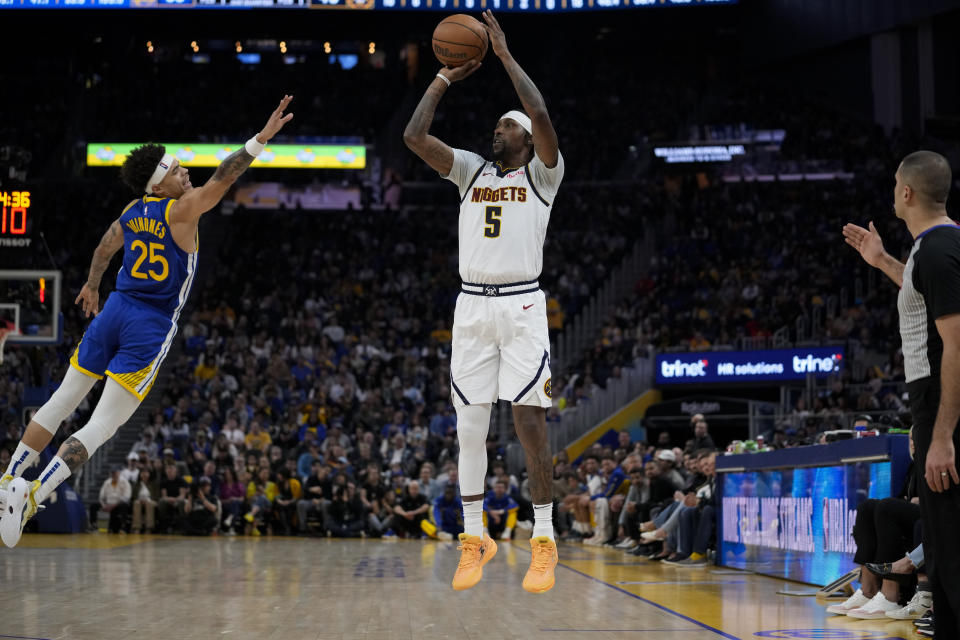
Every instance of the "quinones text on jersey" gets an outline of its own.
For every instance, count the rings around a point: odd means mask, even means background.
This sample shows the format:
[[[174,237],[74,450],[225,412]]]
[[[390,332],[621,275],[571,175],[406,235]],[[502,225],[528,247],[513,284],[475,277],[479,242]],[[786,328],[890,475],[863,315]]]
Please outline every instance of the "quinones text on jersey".
[[[126,222],[126,226],[134,233],[150,233],[163,240],[166,233],[166,227],[155,219],[143,217],[131,218]]]

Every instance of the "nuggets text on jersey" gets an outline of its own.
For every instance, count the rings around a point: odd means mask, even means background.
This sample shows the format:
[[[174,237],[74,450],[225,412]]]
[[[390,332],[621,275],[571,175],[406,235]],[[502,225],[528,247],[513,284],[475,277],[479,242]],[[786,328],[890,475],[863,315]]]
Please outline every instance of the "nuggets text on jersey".
[[[526,187],[509,186],[509,187],[492,188],[488,187],[476,187],[472,188],[471,203],[486,202],[509,202],[513,201],[522,203],[527,201],[527,191]]]

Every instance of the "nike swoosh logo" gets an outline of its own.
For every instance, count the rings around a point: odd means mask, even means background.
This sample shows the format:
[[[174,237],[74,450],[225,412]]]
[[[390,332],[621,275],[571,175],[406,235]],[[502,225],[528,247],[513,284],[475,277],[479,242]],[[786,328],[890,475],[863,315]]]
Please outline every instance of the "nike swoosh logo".
[[[533,306],[535,305],[531,304],[529,305],[527,305],[523,306],[523,310],[527,310]]]

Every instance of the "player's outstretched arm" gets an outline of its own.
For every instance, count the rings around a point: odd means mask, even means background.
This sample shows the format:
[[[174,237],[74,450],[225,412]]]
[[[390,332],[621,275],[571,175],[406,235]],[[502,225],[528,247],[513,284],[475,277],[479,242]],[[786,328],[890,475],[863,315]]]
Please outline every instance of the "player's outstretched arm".
[[[211,178],[202,186],[191,190],[175,203],[170,213],[171,223],[195,220],[201,215],[215,206],[223,197],[229,188],[250,165],[266,144],[293,118],[293,113],[283,114],[294,96],[286,95],[270,116],[263,130],[247,143],[245,147],[238,150],[223,160]]]
[[[447,176],[452,170],[454,158],[453,151],[448,145],[428,133],[438,104],[450,85],[467,77],[477,70],[482,65],[478,61],[472,60],[456,68],[444,67],[432,81],[418,105],[406,127],[403,135],[404,141],[407,147],[443,176]]]
[[[880,269],[896,284],[902,287],[903,281],[903,274],[905,266],[885,251],[879,234],[872,221],[868,224],[869,230],[852,223],[847,223],[843,228],[843,233],[846,243],[858,251],[863,259],[870,265]]]
[[[514,85],[525,112],[531,119],[533,129],[532,134],[535,152],[546,167],[551,168],[557,166],[559,155],[558,138],[551,121],[542,95],[531,79],[514,59],[508,50],[504,32],[490,10],[482,13],[490,43],[494,52],[501,60]]]
[[[99,288],[102,276],[108,267],[113,256],[123,245],[123,231],[119,219],[113,222],[102,237],[100,242],[94,252],[87,280],[75,301],[76,304],[80,304],[86,317],[99,314]]]

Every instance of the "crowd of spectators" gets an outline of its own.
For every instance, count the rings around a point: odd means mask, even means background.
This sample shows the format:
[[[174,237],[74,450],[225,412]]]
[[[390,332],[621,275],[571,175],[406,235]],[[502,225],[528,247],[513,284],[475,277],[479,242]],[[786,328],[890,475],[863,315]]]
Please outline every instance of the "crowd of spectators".
[[[97,508],[111,513],[111,527],[261,532],[330,531],[332,535],[450,534],[456,527],[452,497],[444,495],[457,454],[448,375],[452,314],[458,288],[455,200],[447,185],[411,155],[400,163],[403,180],[437,182],[433,204],[401,205],[400,211],[288,212],[234,211],[232,217],[213,212],[202,222],[201,272],[178,337],[180,347],[165,365],[160,405],[147,422],[128,425],[143,432],[131,469],[150,475],[126,478],[130,499],[120,477],[109,479]],[[737,93],[707,100],[671,77],[630,77],[571,59],[568,73],[582,78],[594,99],[586,102],[565,91],[566,77],[537,71],[556,62],[536,60],[529,67],[546,97],[560,135],[568,173],[552,215],[541,280],[548,295],[549,326],[556,336],[645,232],[655,234],[656,254],[648,271],[605,321],[591,349],[554,376],[556,405],[551,420],[621,375],[622,368],[658,349],[707,349],[789,328],[791,340],[799,339],[795,319],[803,315],[825,340],[856,340],[860,348],[890,354],[890,365],[867,371],[868,381],[852,380],[849,369],[825,395],[795,409],[798,422],[852,410],[903,409],[894,384],[902,375],[892,308],[894,288],[870,281],[860,259],[839,241],[842,223],[874,217],[891,250],[905,246],[902,230],[886,211],[897,142],[841,119]],[[194,65],[181,56],[135,54],[129,65],[104,64],[109,54],[90,44],[68,76],[56,66],[39,63],[34,72],[76,84],[82,92],[48,106],[74,115],[36,114],[9,139],[64,164],[84,129],[101,139],[184,138],[203,140],[240,139],[252,126],[249,109],[197,111],[166,94],[152,97],[149,110],[129,107],[143,82],[172,83],[187,72],[197,79],[196,99],[216,104],[222,85],[237,84],[256,70],[238,65]],[[631,147],[693,134],[697,121],[730,122],[735,118],[755,117],[754,127],[786,127],[783,155],[798,162],[830,156],[856,175],[851,181],[730,184],[708,174],[682,176],[655,166],[641,177],[629,172]],[[373,141],[412,88],[403,65],[346,70],[325,63],[314,86],[297,92],[300,113],[321,113],[341,104],[365,104],[333,121],[297,117],[301,135],[359,135]],[[39,219],[64,282],[65,301],[85,280],[88,256],[110,217],[70,215],[75,203],[96,201],[99,210],[119,212],[128,197],[105,172],[66,182],[49,182]],[[58,350],[11,349],[0,383],[0,455],[17,440],[25,388],[55,385],[86,321],[67,303],[63,344]],[[515,106],[514,89],[500,71],[487,69],[470,81],[485,91],[449,91],[432,130],[454,146],[484,151],[500,105]],[[511,533],[530,515],[519,483],[509,478],[502,489],[493,481],[493,524]],[[258,90],[281,93],[306,67],[275,63]],[[54,447],[86,420],[96,391],[62,427]],[[490,441],[490,460],[505,456],[498,443]]]
[[[699,414],[691,420],[690,430],[679,435],[687,438],[676,443],[671,441],[671,432],[662,432],[656,443],[633,442],[628,431],[619,432],[616,446],[594,445],[575,461],[569,461],[562,452],[554,469],[554,496],[557,506],[557,530],[566,541],[581,541],[587,545],[616,547],[634,555],[681,565],[701,566],[707,563],[708,552],[716,547],[715,459],[717,451],[709,434],[707,422]]]
[[[888,212],[892,162],[879,173],[860,175],[854,180],[758,183],[702,182],[691,176],[667,183],[670,197],[662,198],[671,227],[663,229],[649,270],[605,318],[593,344],[569,370],[563,403],[570,407],[619,376],[623,368],[657,351],[753,348],[750,339],[769,340],[780,330],[787,345],[805,341],[845,345],[849,354],[870,364],[856,369],[849,365],[818,397],[799,400],[793,417],[801,421],[813,415],[823,429],[836,422],[833,415],[861,411],[903,412],[903,361],[896,324],[896,287],[868,269],[858,255],[843,243],[840,230],[845,222],[875,222],[891,252],[904,258],[910,244],[901,224]],[[564,389],[563,380],[555,388]]]

